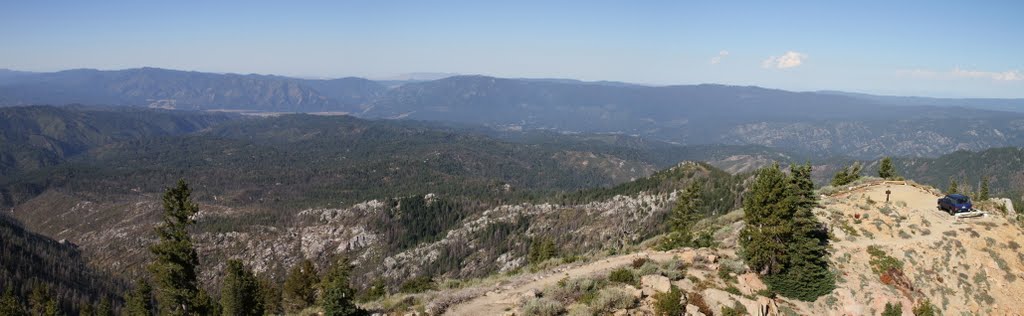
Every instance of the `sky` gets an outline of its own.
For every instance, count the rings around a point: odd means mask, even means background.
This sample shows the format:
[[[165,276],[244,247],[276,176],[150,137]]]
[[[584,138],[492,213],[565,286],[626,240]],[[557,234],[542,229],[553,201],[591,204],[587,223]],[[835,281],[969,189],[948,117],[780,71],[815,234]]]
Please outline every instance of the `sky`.
[[[0,68],[27,71],[54,71],[77,68],[116,69],[150,67],[227,73],[252,73],[321,78],[355,76],[381,79],[414,72],[476,74],[516,78],[567,78],[593,81],[606,80],[658,85],[711,83],[758,86],[798,91],[837,90],[878,94],[953,97],[1024,98],[1024,1],[468,1],[19,1],[0,0]]]

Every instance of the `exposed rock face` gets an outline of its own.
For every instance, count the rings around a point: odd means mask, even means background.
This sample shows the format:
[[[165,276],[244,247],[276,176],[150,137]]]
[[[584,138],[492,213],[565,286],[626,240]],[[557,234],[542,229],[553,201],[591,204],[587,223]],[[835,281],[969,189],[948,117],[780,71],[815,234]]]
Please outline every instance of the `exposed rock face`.
[[[767,289],[766,285],[762,282],[759,276],[755,273],[746,273],[737,276],[737,287],[743,294],[748,295],[756,295],[760,291]]]
[[[659,275],[646,275],[641,277],[641,283],[644,296],[652,296],[658,292],[667,292],[671,290],[671,285],[670,281],[667,277]]]

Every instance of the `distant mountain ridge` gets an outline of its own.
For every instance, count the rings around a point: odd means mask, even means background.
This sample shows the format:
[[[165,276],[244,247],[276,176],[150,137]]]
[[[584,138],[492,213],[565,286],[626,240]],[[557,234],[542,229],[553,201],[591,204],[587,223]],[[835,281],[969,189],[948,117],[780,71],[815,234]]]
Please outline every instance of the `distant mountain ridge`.
[[[20,75],[0,85],[0,104],[15,105],[50,104],[69,104],[74,103],[98,105],[144,106],[196,110],[225,109],[282,112],[303,112],[344,111],[349,106],[360,103],[384,90],[383,86],[369,80],[358,78],[346,78],[331,80],[298,79],[276,76],[202,73],[152,68],[140,68],[114,71],[104,71],[89,69],[80,69],[57,72]]]
[[[966,100],[876,96],[833,92],[794,92],[756,87],[714,85],[647,86],[613,82],[587,82],[564,79],[513,79],[462,75],[427,81],[377,82],[360,78],[321,80],[262,75],[218,74],[147,68],[112,71],[72,70],[53,73],[26,73],[0,74],[0,105],[59,104],[77,103],[156,107],[195,110],[227,110],[288,113],[336,112],[367,118],[412,119],[487,126],[501,130],[551,130],[566,133],[614,133],[640,136],[683,144],[763,145],[820,157],[843,155],[864,159],[885,155],[933,157],[959,150],[982,150],[987,148],[1024,145],[1024,113],[1001,111],[1017,109],[1024,101],[1013,99],[970,99]]]

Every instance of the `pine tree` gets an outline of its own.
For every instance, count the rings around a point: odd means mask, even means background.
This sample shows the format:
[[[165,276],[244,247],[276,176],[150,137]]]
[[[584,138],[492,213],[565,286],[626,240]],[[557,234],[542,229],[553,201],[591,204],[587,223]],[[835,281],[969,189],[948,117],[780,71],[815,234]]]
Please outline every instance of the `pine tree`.
[[[786,176],[779,168],[778,163],[772,166],[759,170],[755,180],[744,200],[744,218],[746,224],[740,234],[740,244],[743,249],[742,254],[749,267],[762,274],[774,274],[782,271],[786,260],[786,243],[792,233],[791,222],[794,199],[790,198],[790,187]]]
[[[310,306],[315,303],[316,296],[316,291],[315,287],[319,281],[317,275],[318,273],[312,261],[304,259],[292,267],[283,286],[282,293],[282,304],[286,312],[291,313],[296,313]]]
[[[982,180],[980,186],[980,191],[978,195],[978,199],[984,201],[984,200],[988,200],[990,198],[989,193],[989,181],[987,177],[982,177]]]
[[[113,316],[113,309],[111,303],[108,297],[103,296],[101,299],[95,311],[95,316]]]
[[[838,187],[847,184],[848,172],[848,168],[844,167],[844,168],[837,172],[834,176],[831,182],[831,186]]]
[[[198,313],[202,315],[221,315],[222,313],[220,308],[220,304],[214,301],[214,300],[204,288],[200,287],[198,292],[194,301],[194,306],[195,310],[199,311]]]
[[[28,315],[21,304],[19,302],[18,298],[14,294],[13,287],[8,287],[4,292],[2,297],[0,297],[0,315],[23,316]]]
[[[829,293],[835,286],[835,278],[828,269],[827,233],[812,212],[818,204],[811,180],[811,166],[807,164],[800,166],[792,166],[789,177],[781,172],[777,164],[771,167],[759,170],[754,184],[748,192],[744,202],[744,208],[746,224],[741,232],[740,243],[742,250],[741,254],[751,268],[761,273],[770,289],[788,297],[811,301],[820,296]]]
[[[669,223],[671,230],[670,234],[666,237],[663,244],[663,248],[669,249],[687,246],[691,246],[694,240],[693,226],[703,217],[700,211],[703,206],[702,193],[702,188],[699,182],[694,181],[688,187],[678,192],[676,204],[669,218]]]
[[[321,300],[325,316],[339,316],[362,315],[363,313],[353,302],[355,292],[350,285],[350,279],[352,266],[346,257],[342,257],[335,262],[330,268],[322,281],[321,286],[323,293]]]
[[[955,194],[959,192],[957,181],[951,177],[950,176],[948,188],[947,189],[946,194]]]
[[[135,289],[126,294],[126,303],[124,311],[125,315],[130,316],[147,316],[152,315],[154,309],[153,307],[152,288],[146,280],[140,278],[136,283]]]
[[[265,314],[274,315],[278,315],[283,314],[282,301],[282,290],[278,283],[265,275],[258,278]]]
[[[50,299],[50,295],[48,290],[45,285],[36,285],[32,290],[28,300],[29,310],[30,314],[35,315],[43,315],[45,312],[47,301],[51,300]]]
[[[880,166],[878,171],[879,177],[888,180],[896,179],[897,175],[895,169],[892,163],[892,159],[889,157],[884,157],[881,161]]]
[[[61,311],[60,305],[56,299],[50,298],[47,302],[45,306],[45,310],[43,315],[48,316],[60,316],[64,315],[62,309]]]
[[[549,238],[537,238],[531,242],[527,257],[529,263],[534,264],[542,262],[555,256],[557,250],[554,241]]]
[[[818,206],[817,197],[814,191],[814,184],[812,178],[812,165],[808,162],[803,165],[790,165],[790,184],[794,191],[792,192],[793,196],[796,200],[797,207],[802,209],[811,210]]]
[[[86,302],[81,304],[80,310],[79,312],[79,316],[95,316],[94,308],[92,304],[88,302]]]
[[[829,255],[827,251],[828,234],[813,213],[813,209],[818,206],[818,200],[813,190],[813,183],[811,179],[812,166],[808,163],[800,167],[791,166],[790,181],[791,198],[795,199],[792,221],[793,232],[791,241],[787,243],[788,262],[785,269],[781,273],[767,277],[766,281],[774,290],[785,296],[807,301],[811,301],[832,291],[835,286],[835,279],[828,267],[829,263],[827,259]]]
[[[200,315],[206,312],[201,305],[199,294],[199,285],[197,277],[198,257],[187,229],[193,223],[192,216],[198,212],[198,206],[192,202],[190,196],[192,191],[184,180],[179,180],[176,187],[166,189],[162,199],[164,210],[163,221],[156,229],[159,241],[150,248],[155,258],[149,269],[155,283],[156,296],[161,315]]]
[[[264,311],[259,283],[253,273],[243,265],[241,261],[235,260],[228,260],[225,272],[226,275],[223,282],[220,301],[221,305],[221,314],[227,316],[258,316],[263,315]]]
[[[852,183],[860,178],[860,174],[862,170],[862,167],[859,162],[855,162],[850,166],[846,167],[839,171],[833,178],[830,184],[835,187],[846,185]]]

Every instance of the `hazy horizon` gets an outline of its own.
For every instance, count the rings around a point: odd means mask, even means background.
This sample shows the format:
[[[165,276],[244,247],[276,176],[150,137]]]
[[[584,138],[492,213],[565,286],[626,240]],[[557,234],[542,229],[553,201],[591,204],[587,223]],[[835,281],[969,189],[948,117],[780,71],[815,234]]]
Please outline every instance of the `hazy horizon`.
[[[793,2],[781,6],[763,3],[708,3],[522,2],[503,4],[449,1],[426,4],[413,2],[332,3],[216,2],[139,3],[114,1],[101,3],[14,3],[0,14],[0,38],[6,49],[0,52],[0,68],[40,72],[80,68],[113,69],[148,67],[219,73],[268,74],[307,78],[365,77],[377,79],[412,73],[445,73],[476,74],[507,78],[563,78],[590,81],[616,81],[650,85],[701,84],[750,85],[795,91],[837,90],[885,95],[990,98],[1024,98],[1024,43],[1012,40],[1024,32],[1024,22],[1015,14],[1024,11],[1024,4],[1010,1],[984,3],[882,2],[835,3]]]

